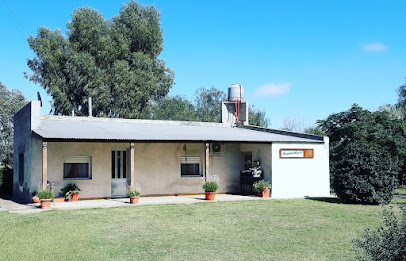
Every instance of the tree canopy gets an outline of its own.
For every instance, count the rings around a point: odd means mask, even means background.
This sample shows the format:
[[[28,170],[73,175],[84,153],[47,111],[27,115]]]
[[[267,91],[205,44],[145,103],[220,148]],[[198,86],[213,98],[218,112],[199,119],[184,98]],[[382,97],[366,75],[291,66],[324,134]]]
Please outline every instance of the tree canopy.
[[[176,96],[172,97],[168,96],[151,106],[151,118],[157,120],[168,120],[191,121],[196,121],[198,120],[196,111],[195,107],[191,102],[186,99],[180,96]]]
[[[173,84],[174,74],[165,64],[164,60],[157,58],[162,50],[163,39],[160,23],[160,13],[152,6],[147,6],[131,1],[121,7],[119,14],[107,21],[98,11],[88,7],[84,7],[74,10],[71,21],[67,25],[66,38],[58,29],[54,31],[44,27],[40,27],[37,36],[28,38],[28,42],[35,55],[34,59],[28,59],[28,67],[33,71],[32,75],[25,74],[30,80],[41,85],[53,99],[51,111],[55,114],[70,115],[73,108],[76,115],[88,115],[88,97],[93,97],[93,112],[95,116],[135,118],[143,118],[151,101],[157,101],[166,96]]]
[[[401,107],[406,107],[406,81],[405,84],[401,85],[398,89],[397,92],[398,90],[398,105],[403,106]]]
[[[2,163],[8,168],[13,168],[13,136],[14,132],[13,119],[14,114],[19,110],[27,103],[21,91],[15,90],[9,91],[0,81],[0,163]]]
[[[169,96],[157,102],[151,106],[151,118],[158,120],[174,120],[189,121],[212,122],[221,122],[221,104],[226,98],[226,93],[214,87],[207,88],[199,88],[196,92],[194,103],[180,96],[169,97]],[[269,119],[266,116],[265,111],[260,110],[250,105],[249,108],[249,124],[257,126],[268,127],[269,123]]]
[[[349,110],[331,115],[324,120],[318,120],[318,127],[330,137],[330,164],[331,170],[332,186],[339,197],[348,202],[371,203],[388,203],[392,196],[394,188],[397,184],[397,175],[403,172],[405,164],[406,152],[406,129],[403,121],[391,116],[387,111],[379,111],[371,112],[363,109],[355,103]]]

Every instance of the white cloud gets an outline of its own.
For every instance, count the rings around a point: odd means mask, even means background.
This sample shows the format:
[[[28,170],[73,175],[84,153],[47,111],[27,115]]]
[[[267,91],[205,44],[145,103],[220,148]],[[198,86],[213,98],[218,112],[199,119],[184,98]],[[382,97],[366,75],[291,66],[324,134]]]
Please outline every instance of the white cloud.
[[[376,42],[374,43],[363,44],[362,46],[362,50],[366,52],[383,52],[387,50],[387,46],[380,42]]]
[[[289,83],[278,83],[280,84],[272,83],[268,83],[270,84],[263,85],[258,88],[255,92],[255,96],[268,97],[281,95],[289,92],[291,84]]]

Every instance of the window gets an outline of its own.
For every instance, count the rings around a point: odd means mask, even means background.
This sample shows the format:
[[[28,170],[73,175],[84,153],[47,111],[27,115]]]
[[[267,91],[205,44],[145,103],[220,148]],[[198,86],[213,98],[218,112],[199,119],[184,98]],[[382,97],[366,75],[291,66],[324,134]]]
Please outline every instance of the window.
[[[252,154],[252,152],[248,152],[244,154],[244,160],[245,170],[248,170],[253,167]]]
[[[22,186],[24,182],[24,154],[19,154],[18,170],[19,174],[19,182],[20,186]]]
[[[112,151],[112,157],[111,155],[112,165],[112,179],[126,179],[127,173],[127,155],[126,151]]]
[[[91,157],[67,157],[65,158],[64,159],[64,179],[91,179]]]
[[[182,156],[181,159],[181,176],[200,176],[202,175],[202,171],[201,158],[197,156]]]

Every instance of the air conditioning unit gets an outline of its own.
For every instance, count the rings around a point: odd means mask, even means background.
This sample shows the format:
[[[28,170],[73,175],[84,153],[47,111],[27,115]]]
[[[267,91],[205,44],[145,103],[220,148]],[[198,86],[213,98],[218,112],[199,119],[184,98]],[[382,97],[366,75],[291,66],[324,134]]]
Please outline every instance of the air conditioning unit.
[[[224,144],[220,143],[212,143],[211,146],[210,151],[212,155],[223,155],[224,153]]]

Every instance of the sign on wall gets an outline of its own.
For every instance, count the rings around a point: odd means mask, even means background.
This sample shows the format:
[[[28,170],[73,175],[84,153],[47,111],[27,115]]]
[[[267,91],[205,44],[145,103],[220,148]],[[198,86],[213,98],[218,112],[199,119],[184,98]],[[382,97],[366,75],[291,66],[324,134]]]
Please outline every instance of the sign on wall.
[[[314,156],[314,149],[280,149],[280,158],[313,158]]]

